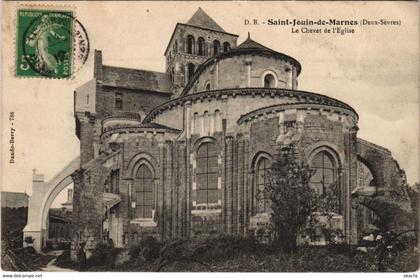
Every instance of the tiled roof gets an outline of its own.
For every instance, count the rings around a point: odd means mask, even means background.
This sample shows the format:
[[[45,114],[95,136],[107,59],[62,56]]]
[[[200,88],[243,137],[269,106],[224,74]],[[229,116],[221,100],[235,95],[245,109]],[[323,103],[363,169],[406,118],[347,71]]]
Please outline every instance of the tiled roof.
[[[162,92],[166,93],[170,93],[171,82],[168,75],[164,73],[145,70],[125,68],[105,65],[103,65],[103,85],[108,86],[124,87],[132,89],[139,89]]]
[[[245,49],[262,49],[266,50],[273,51],[273,50],[267,47],[266,47],[259,43],[255,41],[250,38],[250,34],[248,32],[248,38],[238,46],[238,48]]]
[[[189,21],[185,24],[199,27],[213,30],[221,32],[225,32],[223,28],[222,28],[211,18],[200,8],[198,8],[198,9],[195,13],[189,20]]]

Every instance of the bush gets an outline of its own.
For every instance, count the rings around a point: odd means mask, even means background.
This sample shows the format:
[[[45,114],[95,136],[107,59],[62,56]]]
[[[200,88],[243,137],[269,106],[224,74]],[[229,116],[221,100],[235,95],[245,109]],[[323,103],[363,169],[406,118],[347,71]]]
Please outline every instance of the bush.
[[[155,237],[151,236],[146,236],[141,239],[140,244],[141,256],[147,261],[151,262],[157,259],[159,256],[161,245],[161,244]]]
[[[144,237],[143,237],[138,244],[131,246],[129,250],[130,261],[144,262],[152,262],[156,260],[159,256],[162,245],[162,243],[158,241],[155,237],[149,235]]]
[[[116,252],[115,248],[113,244],[109,242],[105,243],[100,243],[96,244],[95,248],[93,249],[92,254],[88,261],[88,265],[95,266],[109,266],[113,268],[115,264]]]
[[[230,258],[234,257],[238,255],[254,253],[257,249],[257,243],[253,237],[245,237],[225,235],[221,235],[214,238],[209,238],[204,244],[203,248],[204,250],[198,254],[202,259],[209,260],[222,260],[226,258]]]
[[[128,249],[128,253],[130,260],[131,261],[135,261],[140,255],[141,249],[139,244],[134,245],[130,246],[129,251]]]

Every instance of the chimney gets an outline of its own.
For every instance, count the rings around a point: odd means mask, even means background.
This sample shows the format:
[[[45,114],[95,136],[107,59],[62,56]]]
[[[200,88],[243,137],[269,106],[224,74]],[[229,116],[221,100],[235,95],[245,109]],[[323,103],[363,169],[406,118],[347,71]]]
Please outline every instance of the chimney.
[[[97,81],[102,81],[103,78],[102,73],[102,51],[100,50],[96,50],[95,48],[94,53],[94,79],[95,77]]]

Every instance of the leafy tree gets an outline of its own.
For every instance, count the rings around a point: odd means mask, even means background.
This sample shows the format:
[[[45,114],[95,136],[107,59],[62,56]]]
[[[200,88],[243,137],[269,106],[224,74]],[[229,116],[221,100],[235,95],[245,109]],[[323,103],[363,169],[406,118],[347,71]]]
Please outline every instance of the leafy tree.
[[[271,202],[272,214],[272,220],[274,231],[274,238],[281,248],[288,252],[295,250],[297,246],[297,240],[299,235],[306,226],[311,215],[314,210],[314,193],[309,184],[312,172],[308,166],[298,162],[294,146],[282,148],[275,157],[269,176],[269,181],[265,187],[264,194],[266,198],[268,197]]]
[[[288,252],[296,250],[298,244],[298,240],[301,235],[308,234],[312,240],[318,236],[320,231],[328,243],[337,242],[343,237],[341,230],[333,227],[332,222],[333,217],[340,213],[340,205],[339,188],[338,184],[325,188],[322,195],[317,194],[310,186],[310,180],[314,172],[307,164],[300,160],[296,147],[293,144],[280,149],[276,155],[268,179],[269,181],[264,190],[264,197],[269,199],[271,203],[272,213],[272,221],[274,232],[274,240],[284,251]]]

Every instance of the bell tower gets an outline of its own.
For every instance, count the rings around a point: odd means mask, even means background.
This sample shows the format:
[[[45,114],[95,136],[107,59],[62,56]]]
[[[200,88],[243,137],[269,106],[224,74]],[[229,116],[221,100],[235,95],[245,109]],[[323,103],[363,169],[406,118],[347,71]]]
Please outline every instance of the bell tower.
[[[238,35],[228,33],[223,29],[200,8],[199,8],[187,23],[177,23],[177,24],[165,52],[166,62],[166,72],[172,83],[171,91],[173,92],[172,97],[178,97],[198,67],[209,58],[229,50],[236,47]]]

